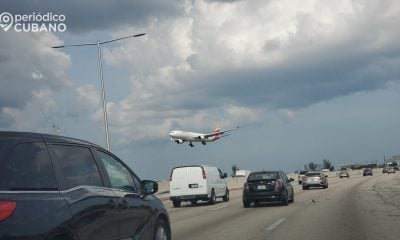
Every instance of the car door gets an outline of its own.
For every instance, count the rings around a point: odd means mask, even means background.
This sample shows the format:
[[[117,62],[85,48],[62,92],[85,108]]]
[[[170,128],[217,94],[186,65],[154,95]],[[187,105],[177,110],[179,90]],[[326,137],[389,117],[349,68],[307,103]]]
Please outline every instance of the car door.
[[[226,193],[226,180],[225,180],[222,172],[218,167],[217,172],[218,176],[217,180],[218,178],[219,193],[220,191],[219,196],[224,196]]]
[[[111,186],[111,187],[118,198],[118,205],[120,221],[120,235],[121,239],[147,239],[152,232],[151,219],[152,208],[150,206],[150,201],[142,196],[141,195],[140,182],[129,168],[123,163],[117,157],[97,148],[96,150],[96,154],[103,166],[108,176]]]
[[[55,167],[57,178],[61,190],[60,193],[69,205],[72,216],[73,222],[70,227],[77,235],[80,240],[98,239],[102,240],[119,239],[119,213],[117,207],[117,198],[111,189],[104,187],[103,180],[97,164],[89,147],[88,146],[55,144],[47,144],[51,158]]]

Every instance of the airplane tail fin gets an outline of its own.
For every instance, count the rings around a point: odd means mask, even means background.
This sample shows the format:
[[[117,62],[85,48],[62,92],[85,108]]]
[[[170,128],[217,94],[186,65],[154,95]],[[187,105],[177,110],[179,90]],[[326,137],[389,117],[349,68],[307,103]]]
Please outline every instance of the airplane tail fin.
[[[216,135],[214,135],[213,140],[213,141],[217,140],[221,137],[219,133],[220,132],[220,128],[217,127],[214,132]]]

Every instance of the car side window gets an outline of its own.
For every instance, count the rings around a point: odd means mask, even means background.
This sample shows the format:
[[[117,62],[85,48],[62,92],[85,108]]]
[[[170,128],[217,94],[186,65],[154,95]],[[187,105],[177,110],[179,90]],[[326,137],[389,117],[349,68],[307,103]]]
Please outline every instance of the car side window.
[[[219,175],[221,179],[223,179],[223,175],[222,171],[218,168]]]
[[[289,182],[289,181],[285,173],[281,173],[282,178],[285,182]]]
[[[110,155],[102,151],[96,150],[96,151],[101,162],[102,162],[111,182],[111,186],[114,188],[123,190],[131,192],[138,192],[138,190],[135,184],[132,176],[130,172],[126,167],[113,157]]]
[[[85,147],[78,146],[62,145],[48,145],[49,149],[52,153],[52,158],[56,163],[59,169],[61,176],[62,190],[65,190],[80,186],[98,186],[103,187],[103,182],[102,182],[99,170],[94,158],[89,148]]]
[[[2,154],[0,161],[0,190],[11,190],[51,191],[58,190],[57,184],[52,164],[45,146],[44,143],[23,143],[11,146],[0,142]]]

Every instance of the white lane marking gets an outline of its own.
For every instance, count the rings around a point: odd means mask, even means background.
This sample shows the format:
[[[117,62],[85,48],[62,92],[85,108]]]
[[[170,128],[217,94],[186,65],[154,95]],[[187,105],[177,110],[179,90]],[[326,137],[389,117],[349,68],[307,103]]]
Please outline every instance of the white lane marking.
[[[276,222],[270,225],[270,226],[265,229],[265,231],[271,231],[277,227],[278,226],[285,221],[287,220],[284,218],[277,220]]]
[[[224,208],[228,206],[229,205],[222,205],[224,206],[220,206],[215,208],[210,209],[210,211],[212,211]]]

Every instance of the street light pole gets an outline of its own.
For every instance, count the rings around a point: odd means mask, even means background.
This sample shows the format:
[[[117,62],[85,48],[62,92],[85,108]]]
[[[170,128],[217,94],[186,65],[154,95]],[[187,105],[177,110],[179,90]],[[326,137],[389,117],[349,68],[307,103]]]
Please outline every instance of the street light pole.
[[[145,33],[140,33],[142,34],[137,34],[123,37],[109,40],[105,41],[98,41],[95,43],[90,43],[76,44],[66,45],[54,46],[51,48],[62,48],[66,47],[85,46],[96,45],[98,49],[99,67],[99,76],[101,84],[103,112],[104,123],[106,142],[107,150],[110,150],[109,134],[108,127],[108,123],[107,110],[106,103],[105,86],[103,78],[102,60],[101,49],[101,45],[104,44],[129,38],[135,37],[139,37],[145,35]]]

